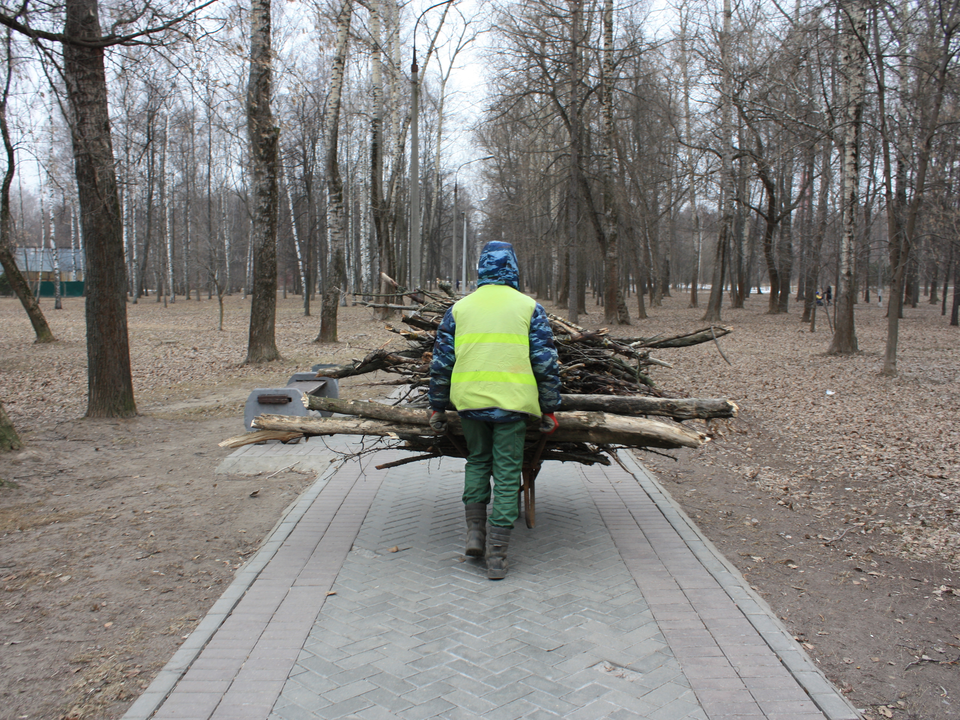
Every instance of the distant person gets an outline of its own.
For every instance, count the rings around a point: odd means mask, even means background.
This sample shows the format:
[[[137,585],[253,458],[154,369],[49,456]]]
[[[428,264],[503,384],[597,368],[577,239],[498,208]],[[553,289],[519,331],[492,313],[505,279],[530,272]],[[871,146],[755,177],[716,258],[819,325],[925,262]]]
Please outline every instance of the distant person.
[[[826,286],[825,297],[826,304],[828,307],[831,303],[832,297],[832,291],[831,286]]]
[[[457,409],[468,449],[464,478],[463,499],[467,529],[465,555],[486,558],[488,579],[497,580],[505,577],[508,565],[506,557],[511,531],[519,514],[518,503],[526,431],[529,419],[536,418],[541,433],[551,433],[559,426],[553,413],[560,407],[560,384],[558,358],[550,325],[542,305],[519,291],[518,261],[511,244],[494,240],[483,247],[478,263],[478,289],[449,307],[436,334],[429,385],[430,425],[438,434],[446,431],[445,411],[449,407]],[[487,506],[491,496],[491,475],[493,480],[493,503],[487,527]]]
[[[821,290],[817,290],[816,294],[815,295],[816,305],[821,306],[823,305],[823,293]]]
[[[882,293],[881,289],[878,288],[877,293],[877,297],[878,305],[882,306]]]

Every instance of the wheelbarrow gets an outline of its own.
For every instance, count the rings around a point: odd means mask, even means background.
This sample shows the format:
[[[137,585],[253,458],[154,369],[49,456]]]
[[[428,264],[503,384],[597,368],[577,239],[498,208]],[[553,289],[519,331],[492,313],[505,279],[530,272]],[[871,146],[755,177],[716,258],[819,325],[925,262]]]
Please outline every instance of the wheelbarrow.
[[[526,452],[521,470],[522,481],[518,496],[518,506],[521,510],[528,528],[535,528],[535,481],[542,465],[541,457],[549,435],[542,434],[534,445],[528,460]]]
[[[535,527],[535,481],[542,464],[541,459],[549,434],[541,434],[537,441],[532,445],[532,449],[529,453],[525,451],[523,463],[521,469],[521,484],[517,497],[518,508],[523,516],[527,527],[531,528]],[[453,434],[447,431],[447,436],[463,457],[467,457],[468,451]]]

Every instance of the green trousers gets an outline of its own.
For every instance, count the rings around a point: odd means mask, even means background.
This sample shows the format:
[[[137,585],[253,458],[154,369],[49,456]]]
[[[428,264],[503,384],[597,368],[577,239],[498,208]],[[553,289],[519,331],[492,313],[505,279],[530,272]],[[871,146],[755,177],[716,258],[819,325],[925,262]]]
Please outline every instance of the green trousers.
[[[477,503],[488,504],[491,494],[491,475],[493,479],[493,504],[488,523],[494,526],[512,528],[518,516],[518,496],[521,480],[526,422],[497,423],[471,420],[462,418],[461,423],[469,451],[465,471],[463,500],[464,504]]]

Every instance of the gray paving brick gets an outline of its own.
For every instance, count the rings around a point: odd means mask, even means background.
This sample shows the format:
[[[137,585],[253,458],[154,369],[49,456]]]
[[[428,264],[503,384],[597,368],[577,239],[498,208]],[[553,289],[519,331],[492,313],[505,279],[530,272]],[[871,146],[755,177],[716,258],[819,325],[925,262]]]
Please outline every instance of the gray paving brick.
[[[568,720],[600,720],[608,717],[619,708],[603,699],[598,699],[585,706],[581,707],[567,715]]]
[[[523,697],[525,701],[539,708],[564,716],[574,710],[575,706],[559,697],[555,694],[536,689]]]
[[[562,696],[564,700],[576,706],[586,705],[605,695],[609,690],[600,683],[591,681],[589,683],[577,685],[575,690]]]
[[[387,710],[393,713],[397,713],[410,707],[414,704],[414,701],[407,699],[384,687],[380,686],[363,694],[363,699]]]
[[[335,720],[353,715],[362,710],[373,705],[358,695],[333,704],[332,704],[323,709],[322,716],[324,719]]]
[[[645,717],[651,720],[707,720],[709,716],[697,701],[693,694],[673,700],[661,706],[652,708],[645,713]]]
[[[359,720],[398,720],[399,716],[380,706],[374,705],[357,712],[350,717]]]
[[[361,680],[366,680],[373,676],[380,674],[383,671],[371,664],[361,664],[355,667],[350,667],[338,673],[327,678],[332,683],[339,685]]]
[[[281,701],[274,707],[269,718],[277,720],[315,720],[318,716],[318,710],[313,710],[303,707],[291,702],[285,702]]]
[[[190,705],[184,699],[231,677],[215,664],[249,652],[235,692],[228,691],[215,715],[233,720],[300,720],[308,718],[576,718],[643,718],[647,720],[717,720],[721,717],[759,718],[761,704],[772,718],[799,713],[791,720],[825,720],[801,687],[810,689],[829,720],[848,720],[847,707],[769,611],[639,465],[629,473],[618,467],[585,469],[569,464],[548,463],[541,475],[536,529],[528,530],[520,521],[511,538],[509,578],[494,584],[486,580],[483,561],[463,558],[462,461],[444,461],[359,474],[348,466],[329,476],[308,502],[295,504],[300,523],[284,521],[265,545],[274,558],[246,577],[247,591],[227,590],[237,607],[217,605],[218,619],[204,626],[214,639],[190,638],[191,648],[203,648],[190,683],[181,681],[157,717],[181,717]],[[797,693],[763,694],[771,681],[796,689]],[[255,685],[256,671],[285,681]],[[616,674],[596,669],[602,661],[623,667]],[[798,676],[807,684],[789,685]]]
[[[435,698],[420,704],[415,705],[401,712],[397,713],[399,717],[411,720],[417,720],[434,717],[445,716],[457,707],[456,706],[440,697]]]
[[[304,683],[290,680],[285,686],[283,696],[278,703],[278,707],[282,704],[292,704],[311,712],[316,712],[332,703],[327,697],[317,691],[317,686],[310,682]]]
[[[371,664],[382,672],[383,674],[401,679],[409,677],[417,674],[416,670],[411,667],[401,658],[391,655],[375,662]]]
[[[554,713],[538,708],[537,708],[523,716],[525,719],[534,720],[548,720],[557,718],[561,718],[564,716]]]
[[[342,671],[341,667],[312,651],[303,651],[296,664],[296,666],[322,677],[329,677],[337,674]]]

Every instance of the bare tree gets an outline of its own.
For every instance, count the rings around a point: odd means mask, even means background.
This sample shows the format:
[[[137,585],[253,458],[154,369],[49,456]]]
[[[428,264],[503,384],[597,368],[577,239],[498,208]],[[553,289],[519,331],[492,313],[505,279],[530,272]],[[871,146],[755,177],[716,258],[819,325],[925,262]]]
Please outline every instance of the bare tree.
[[[897,374],[897,354],[899,334],[899,321],[903,298],[905,272],[910,255],[918,240],[921,208],[927,188],[927,176],[931,163],[935,138],[941,129],[941,110],[950,83],[955,81],[950,70],[958,51],[956,40],[960,31],[960,4],[953,0],[936,2],[926,18],[926,32],[910,62],[916,73],[916,94],[919,106],[916,133],[919,140],[914,176],[912,180],[913,195],[908,201],[905,177],[900,190],[895,194],[891,191],[892,173],[888,171],[885,178],[888,203],[888,213],[894,216],[889,235],[892,278],[888,302],[888,329],[882,374],[891,376]],[[885,160],[886,168],[890,168],[890,161]]]
[[[321,304],[321,328],[315,342],[337,342],[337,317],[341,293],[346,290],[344,189],[339,164],[339,129],[344,73],[353,5],[352,0],[344,0],[337,18],[337,31],[334,58],[327,104],[324,132],[326,147],[327,199],[327,230],[330,247],[331,263]]]
[[[842,15],[842,24],[840,69],[842,83],[843,119],[841,155],[841,208],[843,227],[841,240],[839,278],[836,301],[837,305],[835,329],[829,352],[833,354],[852,354],[858,351],[854,319],[855,287],[854,264],[854,248],[858,198],[860,141],[864,100],[866,62],[865,40],[866,36],[866,10],[862,0],[839,0],[839,9]]]
[[[685,0],[679,8],[679,35],[680,45],[679,58],[680,62],[683,98],[684,137],[686,144],[686,154],[688,193],[691,214],[693,220],[695,256],[692,268],[690,287],[690,307],[695,308],[699,306],[700,269],[702,256],[702,229],[698,196],[696,162],[693,143],[690,78],[690,58],[691,52],[688,46],[688,31],[690,19],[690,10]]]
[[[49,48],[52,44],[62,48],[62,64],[58,69],[65,84],[67,104],[63,111],[70,125],[85,255],[88,386],[87,417],[128,417],[136,415],[126,318],[123,231],[111,134],[104,55],[106,47],[131,43],[146,43],[151,36],[167,32],[204,5],[200,5],[174,16],[159,8],[122,13],[106,35],[101,30],[99,0],[65,0],[63,33],[50,32],[35,25],[27,4],[15,9],[0,11],[0,23],[30,38],[50,60],[56,60]]]
[[[619,215],[616,203],[616,193],[614,165],[614,106],[613,91],[614,87],[613,0],[605,0],[602,15],[602,28],[603,40],[601,86],[602,116],[602,146],[604,251],[604,314],[606,323],[630,324],[629,313],[625,302],[620,278]]]
[[[703,319],[710,322],[720,322],[723,288],[730,239],[733,229],[735,188],[733,115],[732,108],[733,101],[732,52],[732,9],[731,0],[723,0],[723,26],[720,34],[721,88],[719,100],[721,104],[720,113],[721,195],[720,199],[721,215],[718,240],[717,240],[711,289],[708,304]]]
[[[63,68],[68,97],[77,183],[86,253],[86,305],[88,380],[87,417],[129,417],[136,414],[127,329],[125,291],[126,287],[122,224],[110,128],[106,76],[104,66],[104,43],[101,32],[98,0],[67,0],[63,44]]]
[[[373,220],[381,271],[388,277],[393,277],[395,273],[395,251],[390,235],[390,225],[385,201],[383,185],[384,163],[384,142],[383,71],[382,32],[383,0],[373,0],[370,6],[371,62],[371,84],[372,106],[370,126],[370,196]],[[385,280],[380,280],[380,293],[385,294],[387,289]],[[381,315],[393,312],[385,309]]]
[[[277,269],[276,248],[279,211],[279,129],[274,121],[271,105],[272,98],[271,0],[251,0],[251,44],[249,77],[246,102],[248,139],[251,168],[251,187],[253,203],[251,247],[253,252],[253,277],[248,349],[246,363],[259,363],[272,361],[280,358],[275,339],[276,315]]]
[[[0,132],[2,136],[6,161],[6,167],[0,187],[0,264],[12,289],[19,299],[32,324],[38,343],[48,343],[56,340],[50,328],[35,296],[31,293],[28,283],[17,266],[11,251],[12,231],[12,217],[10,199],[10,189],[16,170],[16,156],[7,121],[7,112],[11,81],[13,76],[12,42],[11,31],[7,30],[5,41],[5,63],[6,75],[0,100]]]

